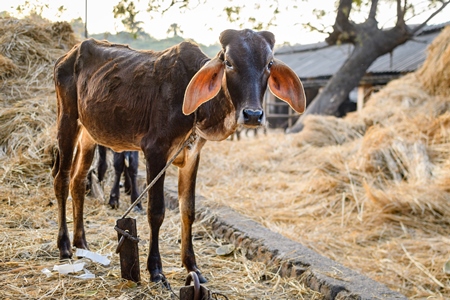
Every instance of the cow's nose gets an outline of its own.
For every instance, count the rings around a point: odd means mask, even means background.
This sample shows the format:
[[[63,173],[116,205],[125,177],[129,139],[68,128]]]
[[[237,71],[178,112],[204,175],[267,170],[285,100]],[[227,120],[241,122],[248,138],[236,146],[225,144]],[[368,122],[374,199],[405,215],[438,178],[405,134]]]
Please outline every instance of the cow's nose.
[[[263,118],[263,111],[261,110],[248,109],[244,109],[243,112],[244,121],[244,125],[257,126],[261,125]]]

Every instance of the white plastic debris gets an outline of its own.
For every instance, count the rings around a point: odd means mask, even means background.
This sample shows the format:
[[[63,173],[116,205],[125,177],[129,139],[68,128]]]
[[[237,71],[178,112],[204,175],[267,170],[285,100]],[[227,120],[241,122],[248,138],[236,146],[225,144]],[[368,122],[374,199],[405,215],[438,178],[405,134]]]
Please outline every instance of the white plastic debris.
[[[85,273],[81,275],[73,276],[76,278],[85,280],[89,279],[93,279],[95,278],[95,274],[92,273],[86,269],[84,269],[84,271]]]
[[[40,271],[45,274],[47,277],[51,277],[52,275],[52,273],[49,269],[45,268]]]
[[[76,256],[80,257],[84,257],[89,259],[95,262],[99,263],[105,266],[109,265],[110,264],[110,260],[105,256],[90,251],[85,249],[78,249],[77,247],[76,252]]]
[[[446,274],[450,274],[450,260],[449,260],[444,264],[443,268],[443,272]]]
[[[55,265],[53,269],[54,271],[58,271],[61,274],[75,273],[81,271],[86,263],[82,262],[81,263],[71,264]]]
[[[223,245],[216,249],[216,254],[218,255],[225,256],[231,254],[235,249],[235,248],[234,244],[230,244],[226,245]]]

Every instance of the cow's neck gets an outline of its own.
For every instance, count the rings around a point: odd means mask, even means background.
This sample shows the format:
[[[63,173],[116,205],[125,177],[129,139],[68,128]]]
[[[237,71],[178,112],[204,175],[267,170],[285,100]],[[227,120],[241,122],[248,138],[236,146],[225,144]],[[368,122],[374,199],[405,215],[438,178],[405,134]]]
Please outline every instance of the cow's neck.
[[[200,136],[206,140],[217,141],[224,140],[233,133],[234,133],[237,127],[237,121],[235,108],[223,90],[221,90],[217,96],[199,107],[197,119],[197,131]]]

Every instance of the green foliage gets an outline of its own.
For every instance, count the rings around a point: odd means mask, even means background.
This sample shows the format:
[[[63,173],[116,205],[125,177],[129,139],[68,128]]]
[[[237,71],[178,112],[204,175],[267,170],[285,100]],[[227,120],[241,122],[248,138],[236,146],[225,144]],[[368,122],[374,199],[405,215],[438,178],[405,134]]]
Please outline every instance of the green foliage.
[[[357,6],[359,7],[362,6],[362,0],[353,0],[353,3]]]
[[[240,20],[240,13],[241,7],[239,6],[235,6],[231,7],[225,7],[224,10],[226,14],[228,22],[236,22]]]
[[[247,26],[250,24],[253,29],[258,30],[266,29],[271,26],[275,25],[275,18],[280,13],[278,0],[269,0],[262,4],[255,4],[254,10],[260,9],[262,5],[268,5],[273,11],[273,17],[268,20],[258,21],[253,17],[249,17],[245,20],[242,20],[243,11],[248,5],[247,3],[236,0],[229,0],[227,4],[226,0],[221,4],[218,1],[218,5],[223,5],[224,16],[229,22],[234,23],[238,22],[240,27]],[[184,11],[201,5],[207,2],[207,0],[199,0],[195,1],[189,0],[142,0],[148,2],[147,12],[154,15],[160,15],[165,13],[169,10],[177,10],[182,13]],[[122,23],[126,26],[126,30],[132,32],[126,23],[131,24],[134,22],[128,19],[136,16],[139,12],[135,10],[134,2],[139,0],[120,0],[118,4],[114,8],[114,17],[122,20]],[[168,34],[178,35],[178,31],[169,28]]]
[[[135,38],[137,38],[138,34],[143,31],[141,26],[143,22],[138,20],[137,22],[136,17],[139,12],[136,9],[135,5],[133,1],[128,2],[128,0],[121,0],[113,9],[113,13],[115,18],[122,18],[121,21],[127,31]]]
[[[16,8],[17,12],[21,15],[28,15],[33,16],[31,15],[36,15],[40,16],[44,10],[49,8],[49,4],[43,1],[37,0],[33,1],[26,1],[22,4],[19,4]]]
[[[314,8],[313,11],[313,15],[318,19],[322,18],[326,16],[326,11],[322,9],[318,9]]]
[[[173,36],[174,37],[179,37],[183,32],[180,27],[177,23],[172,23],[167,31],[168,37],[171,33]]]
[[[62,4],[58,9],[57,16],[59,18],[61,17],[63,13],[67,10]]]
[[[85,31],[85,26],[84,22],[81,17],[77,17],[79,18],[73,19],[68,23],[71,25],[72,29],[76,35],[80,38],[84,37]]]
[[[167,12],[170,9],[175,8],[182,11],[183,10],[188,8],[190,1],[191,0],[169,0],[171,1],[163,0],[148,0],[148,5],[147,12],[153,13],[152,12],[159,14]]]

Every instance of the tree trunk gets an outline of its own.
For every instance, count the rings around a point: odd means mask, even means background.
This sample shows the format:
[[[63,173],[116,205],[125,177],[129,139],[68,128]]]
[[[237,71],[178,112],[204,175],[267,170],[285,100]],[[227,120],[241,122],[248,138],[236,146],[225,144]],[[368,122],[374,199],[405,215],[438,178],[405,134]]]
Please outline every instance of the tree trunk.
[[[328,115],[334,115],[338,108],[347,98],[351,90],[359,84],[366,71],[377,58],[392,51],[396,47],[407,41],[411,36],[407,27],[401,24],[387,31],[383,31],[377,28],[375,24],[368,22],[363,23],[355,25],[354,24],[357,38],[354,44],[354,48],[350,56],[339,70],[333,75],[324,88],[322,92],[315,97],[304,113],[291,128],[288,128],[287,133],[295,133],[301,131],[305,125],[303,123],[306,116],[311,114]]]

